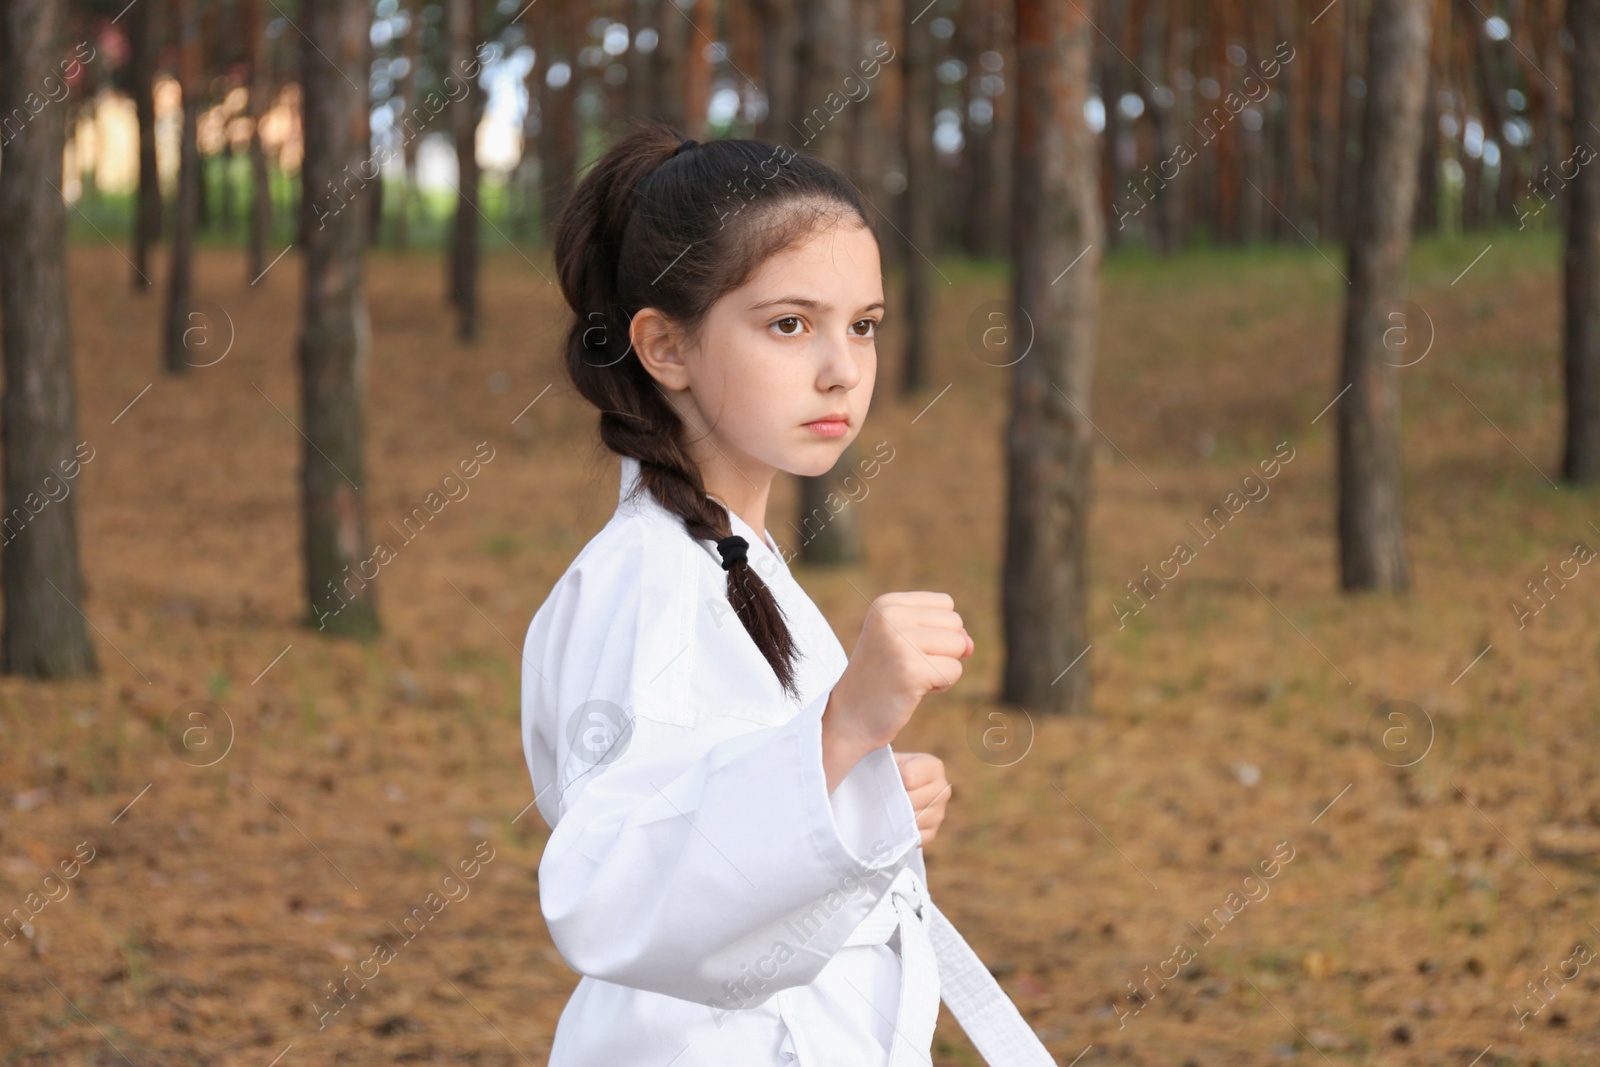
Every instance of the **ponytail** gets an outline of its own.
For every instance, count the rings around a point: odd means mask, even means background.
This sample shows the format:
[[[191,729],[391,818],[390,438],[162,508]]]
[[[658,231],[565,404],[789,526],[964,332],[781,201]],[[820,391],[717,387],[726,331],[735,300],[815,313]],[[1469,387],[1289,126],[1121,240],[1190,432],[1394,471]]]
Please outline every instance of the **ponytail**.
[[[871,231],[871,213],[855,187],[827,162],[753,139],[687,143],[667,124],[646,120],[630,127],[579,182],[556,222],[554,259],[563,296],[576,315],[565,341],[565,368],[576,389],[599,410],[599,436],[606,449],[640,461],[639,487],[681,520],[690,536],[713,544],[731,535],[730,517],[724,505],[707,494],[700,470],[685,448],[683,423],[630,346],[632,316],[645,307],[656,307],[692,336],[716,300],[744,283],[769,256],[798,242],[827,219],[853,215]],[[734,611],[788,694],[795,697],[797,646],[772,591],[746,560],[727,568],[727,595]]]

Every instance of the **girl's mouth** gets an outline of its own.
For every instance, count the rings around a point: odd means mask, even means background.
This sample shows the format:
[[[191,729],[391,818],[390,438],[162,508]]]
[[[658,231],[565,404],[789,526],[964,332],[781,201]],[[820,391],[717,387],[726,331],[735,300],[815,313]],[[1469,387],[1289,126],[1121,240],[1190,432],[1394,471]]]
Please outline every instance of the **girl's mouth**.
[[[830,418],[803,424],[808,428],[820,435],[828,437],[834,437],[843,436],[848,430],[848,421]]]

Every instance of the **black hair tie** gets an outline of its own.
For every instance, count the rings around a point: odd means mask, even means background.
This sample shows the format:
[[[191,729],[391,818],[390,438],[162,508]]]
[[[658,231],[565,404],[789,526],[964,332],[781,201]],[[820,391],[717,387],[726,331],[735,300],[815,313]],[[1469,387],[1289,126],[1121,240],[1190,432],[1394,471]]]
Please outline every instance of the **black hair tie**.
[[[675,157],[687,148],[699,143],[691,138],[685,138],[679,145],[670,158]]]
[[[723,560],[722,567],[725,571],[730,569],[736,563],[747,562],[747,556],[748,542],[742,536],[735,534],[721,539],[717,543],[717,549]]]

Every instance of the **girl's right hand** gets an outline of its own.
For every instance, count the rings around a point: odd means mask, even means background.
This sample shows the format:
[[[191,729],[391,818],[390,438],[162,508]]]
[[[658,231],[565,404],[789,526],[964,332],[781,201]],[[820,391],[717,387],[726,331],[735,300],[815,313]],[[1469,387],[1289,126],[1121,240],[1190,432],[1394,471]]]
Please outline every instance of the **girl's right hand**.
[[[975,648],[948,594],[923,591],[886,593],[875,598],[849,662],[835,686],[823,717],[832,734],[863,754],[891,742],[909,721],[925,693],[948,690],[962,676],[962,661]]]

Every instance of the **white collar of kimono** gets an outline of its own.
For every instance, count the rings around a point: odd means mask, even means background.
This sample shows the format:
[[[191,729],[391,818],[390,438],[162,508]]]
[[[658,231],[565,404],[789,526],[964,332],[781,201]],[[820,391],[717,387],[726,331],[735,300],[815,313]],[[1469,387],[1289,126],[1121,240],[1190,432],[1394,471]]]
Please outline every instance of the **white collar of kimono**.
[[[730,508],[728,512],[732,532],[744,537],[753,545],[762,543],[775,555],[781,557],[778,547],[764,531],[758,536],[746,521]],[[622,455],[618,504],[622,504],[641,476],[641,465],[636,458]],[[659,509],[660,505],[646,492],[642,492],[637,499],[649,506]],[[721,499],[712,494],[707,494],[722,503]]]

